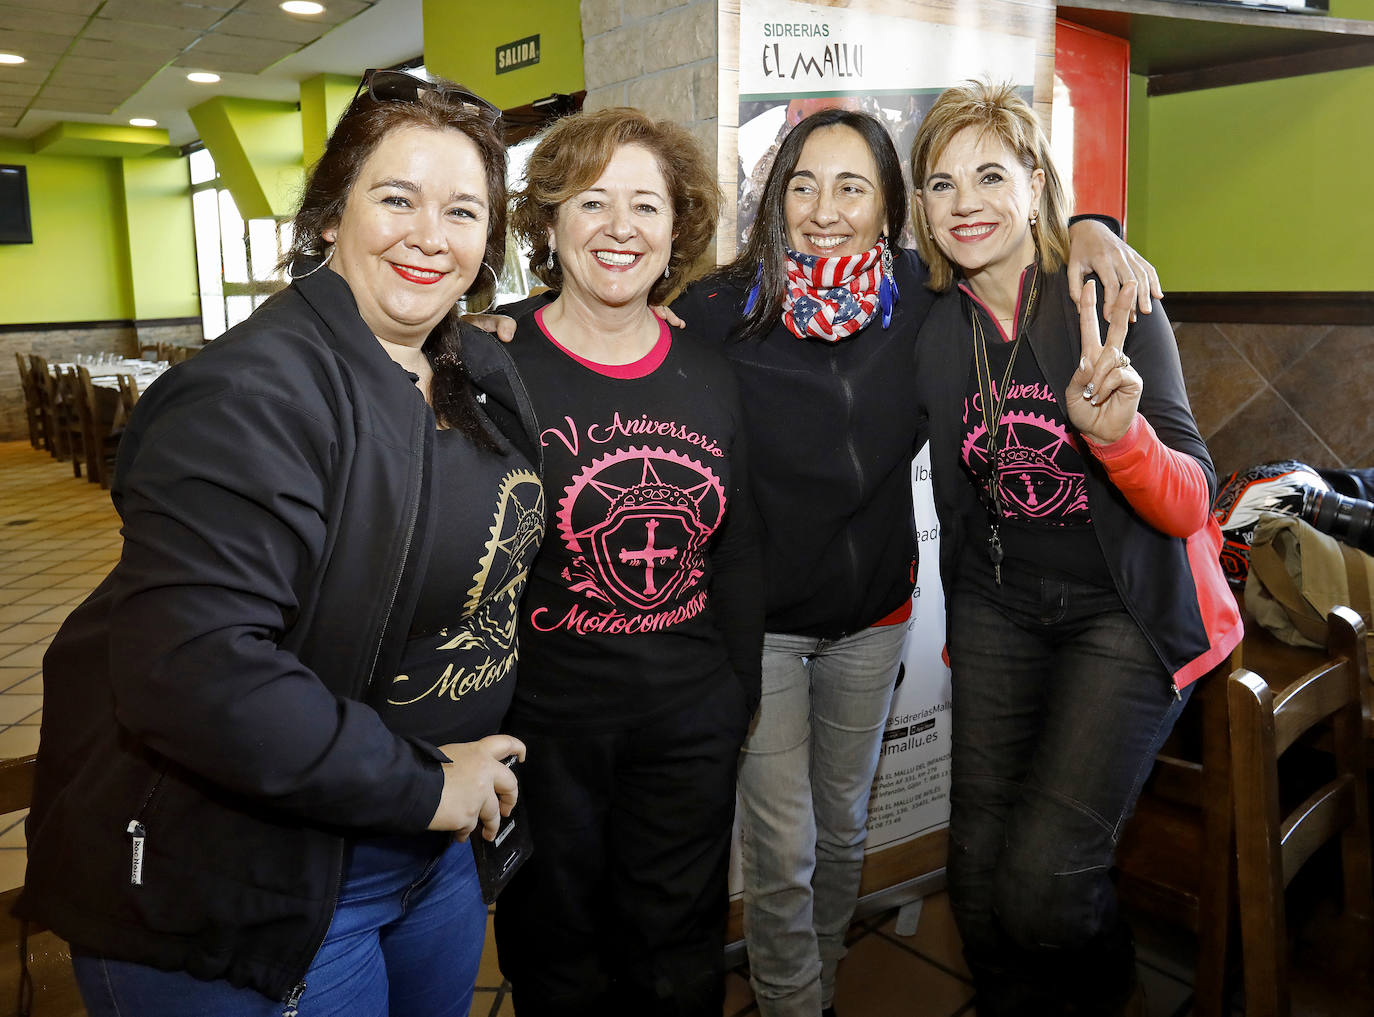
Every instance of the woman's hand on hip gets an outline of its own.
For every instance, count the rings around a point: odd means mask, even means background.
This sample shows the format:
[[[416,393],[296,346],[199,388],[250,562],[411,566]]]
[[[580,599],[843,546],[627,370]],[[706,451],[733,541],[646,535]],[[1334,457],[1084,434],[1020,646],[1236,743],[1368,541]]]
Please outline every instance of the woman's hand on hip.
[[[502,816],[508,815],[515,805],[518,795],[517,778],[503,760],[513,755],[523,761],[526,749],[521,741],[509,735],[492,735],[475,742],[446,744],[438,747],[451,761],[443,764],[444,782],[441,798],[428,829],[454,832],[458,840],[466,840],[479,826],[488,841],[496,836]]]
[[[1135,299],[1136,283],[1132,280],[1122,286],[1107,316],[1109,325],[1105,344],[1101,337],[1097,309],[1097,289],[1094,281],[1088,281],[1078,302],[1082,357],[1078,369],[1070,379],[1066,393],[1067,410],[1070,421],[1086,437],[1099,444],[1109,444],[1124,436],[1135,417],[1143,387],[1142,380],[1122,350]]]

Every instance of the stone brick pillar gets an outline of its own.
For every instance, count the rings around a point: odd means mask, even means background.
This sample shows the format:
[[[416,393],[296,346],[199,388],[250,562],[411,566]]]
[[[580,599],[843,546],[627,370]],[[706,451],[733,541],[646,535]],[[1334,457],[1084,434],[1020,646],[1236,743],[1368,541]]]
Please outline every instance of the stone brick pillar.
[[[636,106],[654,117],[670,118],[688,128],[700,142],[713,165],[716,159],[718,110],[717,91],[718,61],[717,30],[718,0],[581,0],[581,19],[584,44],[584,71],[587,94],[583,108],[591,110],[620,105]]]

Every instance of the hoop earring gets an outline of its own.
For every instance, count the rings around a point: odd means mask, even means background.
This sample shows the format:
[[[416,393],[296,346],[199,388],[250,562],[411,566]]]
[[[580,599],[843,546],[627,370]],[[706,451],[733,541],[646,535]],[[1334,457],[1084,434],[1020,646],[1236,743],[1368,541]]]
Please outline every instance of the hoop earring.
[[[336,245],[331,245],[320,264],[309,270],[299,275],[292,274],[288,268],[288,278],[292,281],[303,279],[313,274],[328,265],[334,254],[337,249]]]
[[[465,309],[464,313],[473,314],[484,314],[491,310],[495,303],[496,297],[496,289],[499,285],[499,281],[494,270],[484,260],[479,267],[479,271],[474,279],[474,286],[480,277],[480,272],[482,268],[486,268],[492,275],[494,287],[492,297],[486,308],[476,311]],[[466,301],[466,294],[464,298]]]

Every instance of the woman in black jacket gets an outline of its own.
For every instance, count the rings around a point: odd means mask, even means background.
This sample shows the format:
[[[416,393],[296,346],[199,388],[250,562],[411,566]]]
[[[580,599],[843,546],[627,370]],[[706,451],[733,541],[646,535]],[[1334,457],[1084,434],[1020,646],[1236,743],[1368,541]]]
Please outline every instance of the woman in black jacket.
[[[1069,293],[1064,192],[1036,115],[1011,87],[971,83],[945,91],[927,114],[913,144],[918,240],[939,296],[918,341],[915,403],[929,412],[932,473],[940,531],[952,683],[952,757],[949,892],[983,1016],[1010,1017],[1118,1013],[1134,985],[1133,950],[1109,876],[1116,841],[1155,758],[1196,678],[1223,661],[1241,637],[1240,618],[1218,562],[1222,536],[1210,510],[1216,475],[1189,408],[1172,329],[1161,308],[1131,324],[1131,284],[1112,305],[1104,344],[1093,282],[1076,302]]]
[[[339,123],[305,190],[288,259],[294,284],[148,391],[130,422],[112,491],[125,537],[120,563],[60,630],[44,660],[45,704],[22,911],[71,941],[78,980],[91,1014],[380,1014],[384,1012],[466,1015],[487,919],[466,837],[477,829],[491,836],[517,795],[505,758],[524,753],[519,740],[494,733],[513,691],[516,604],[543,525],[533,418],[505,351],[458,325],[454,301],[489,284],[503,262],[506,165],[491,106],[454,86],[387,71],[372,73]]]

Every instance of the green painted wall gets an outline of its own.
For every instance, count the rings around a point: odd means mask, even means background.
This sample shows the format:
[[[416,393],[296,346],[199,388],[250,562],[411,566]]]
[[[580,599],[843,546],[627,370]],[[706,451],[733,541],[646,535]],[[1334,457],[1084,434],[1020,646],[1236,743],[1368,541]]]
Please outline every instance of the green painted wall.
[[[188,166],[185,157],[170,155],[121,159],[126,226],[135,318],[145,319],[200,316]]]
[[[118,159],[34,155],[24,143],[0,145],[0,162],[26,165],[34,240],[32,245],[0,245],[0,323],[19,324],[133,318],[134,313],[122,176]]]
[[[223,182],[232,195],[243,218],[288,217],[299,199],[303,181],[303,144],[301,118],[294,103],[220,96],[199,104],[188,111],[200,138],[211,153]]]
[[[357,90],[357,78],[337,75],[321,74],[300,83],[300,110],[304,168],[312,167],[323,153],[326,142],[340,116],[346,110]]]
[[[1166,288],[1179,291],[1374,290],[1374,202],[1368,201],[1368,167],[1374,164],[1374,120],[1368,105],[1374,90],[1374,68],[1362,68],[1136,100],[1144,91],[1133,87],[1129,213],[1132,241],[1156,265]],[[1365,7],[1374,6],[1374,0],[1358,0]]]
[[[1374,20],[1374,0],[1331,0],[1329,13],[1332,17],[1365,20]]]
[[[569,93],[584,88],[580,8],[578,0],[527,0],[514,4],[482,4],[456,3],[451,0],[423,0],[425,65],[434,73],[456,80],[503,108],[522,105],[556,92]],[[535,34],[540,36],[540,62],[532,66],[495,74],[495,48]]]
[[[164,129],[113,125],[91,124],[65,121],[57,123],[37,136],[32,142],[31,149],[36,154],[119,158],[150,154],[169,147],[168,132]]]

